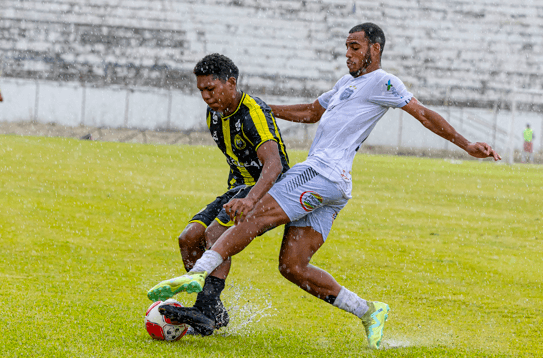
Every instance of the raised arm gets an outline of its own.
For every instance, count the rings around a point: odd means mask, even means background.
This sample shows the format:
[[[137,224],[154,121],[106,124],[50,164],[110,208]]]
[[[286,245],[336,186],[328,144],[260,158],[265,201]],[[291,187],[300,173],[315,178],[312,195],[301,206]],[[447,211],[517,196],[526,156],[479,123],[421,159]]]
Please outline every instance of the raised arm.
[[[438,135],[458,146],[474,157],[479,158],[493,157],[495,161],[501,160],[501,156],[486,143],[482,142],[471,143],[454,129],[442,116],[424,106],[414,98],[409,103],[401,108],[405,111],[417,119],[427,128]]]
[[[223,206],[232,220],[237,224],[253,209],[256,204],[269,190],[273,185],[281,173],[282,169],[281,159],[279,155],[279,151],[277,143],[272,140],[268,140],[259,147],[257,151],[257,155],[263,166],[261,174],[257,182],[244,199],[233,199]]]
[[[270,105],[275,117],[294,122],[305,123],[314,123],[319,121],[321,117],[325,110],[320,104],[318,100],[311,104],[283,105]]]

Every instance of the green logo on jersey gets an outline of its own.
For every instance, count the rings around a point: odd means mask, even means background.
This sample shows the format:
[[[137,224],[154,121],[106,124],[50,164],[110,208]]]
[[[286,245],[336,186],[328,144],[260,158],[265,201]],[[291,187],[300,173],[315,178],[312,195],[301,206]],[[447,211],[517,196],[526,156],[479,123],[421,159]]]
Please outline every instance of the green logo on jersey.
[[[239,150],[243,150],[246,146],[246,142],[243,140],[239,134],[237,134],[234,139],[234,143],[235,147]]]
[[[386,85],[387,87],[387,91],[389,91],[391,87],[393,87],[393,85],[392,85],[390,79]]]

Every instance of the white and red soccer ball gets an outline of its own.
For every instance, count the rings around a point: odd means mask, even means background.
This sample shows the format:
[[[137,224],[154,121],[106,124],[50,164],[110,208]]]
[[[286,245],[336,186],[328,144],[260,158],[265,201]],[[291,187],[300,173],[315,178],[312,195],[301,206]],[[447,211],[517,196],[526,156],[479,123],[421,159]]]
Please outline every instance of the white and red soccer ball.
[[[173,299],[169,299],[167,300],[154,302],[147,310],[145,318],[145,327],[147,331],[152,338],[157,340],[176,341],[182,338],[186,333],[189,326],[185,324],[178,325],[171,322],[171,320],[161,315],[157,308],[164,303],[168,303],[178,307],[183,307],[179,302]]]

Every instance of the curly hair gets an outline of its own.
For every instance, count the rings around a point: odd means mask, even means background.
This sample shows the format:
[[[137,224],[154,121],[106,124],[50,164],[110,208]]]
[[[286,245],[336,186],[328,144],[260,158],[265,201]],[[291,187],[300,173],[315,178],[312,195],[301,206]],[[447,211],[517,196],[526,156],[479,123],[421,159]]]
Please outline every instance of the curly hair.
[[[213,53],[202,58],[196,65],[193,72],[197,76],[203,76],[212,75],[214,79],[219,79],[225,81],[227,81],[230,77],[234,77],[237,81],[239,75],[239,71],[238,67],[234,64],[232,60],[225,56],[217,53]]]
[[[385,45],[385,35],[382,29],[377,25],[373,23],[368,22],[354,26],[348,33],[353,33],[357,32],[364,31],[366,39],[368,40],[370,44],[379,43],[380,45],[380,52],[382,56]]]

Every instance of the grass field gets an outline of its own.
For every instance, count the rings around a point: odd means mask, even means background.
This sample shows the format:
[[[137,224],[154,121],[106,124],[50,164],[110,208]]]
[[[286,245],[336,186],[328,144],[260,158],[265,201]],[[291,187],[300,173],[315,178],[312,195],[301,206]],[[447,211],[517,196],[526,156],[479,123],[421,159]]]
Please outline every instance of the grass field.
[[[176,238],[192,215],[225,190],[227,165],[217,148],[190,146],[161,146],[82,141],[57,138],[0,136],[0,276],[1,280],[0,357],[224,357],[371,356],[376,357],[543,356],[543,166],[510,166],[474,161],[453,163],[443,160],[358,155],[355,160],[353,198],[337,219],[328,240],[312,262],[332,273],[338,281],[364,298],[387,302],[392,308],[385,330],[384,350],[373,352],[367,349],[363,328],[356,318],[318,300],[283,279],[276,268],[282,228],[260,237],[234,259],[232,273],[223,296],[233,315],[229,329],[207,338],[188,337],[174,343],[152,341],[143,327],[143,315],[151,302],[146,298],[146,290],[162,279],[184,273]],[[291,151],[291,163],[303,161],[305,152]],[[176,297],[186,305],[191,305],[195,297],[184,293]],[[249,281],[241,281],[242,269]]]

